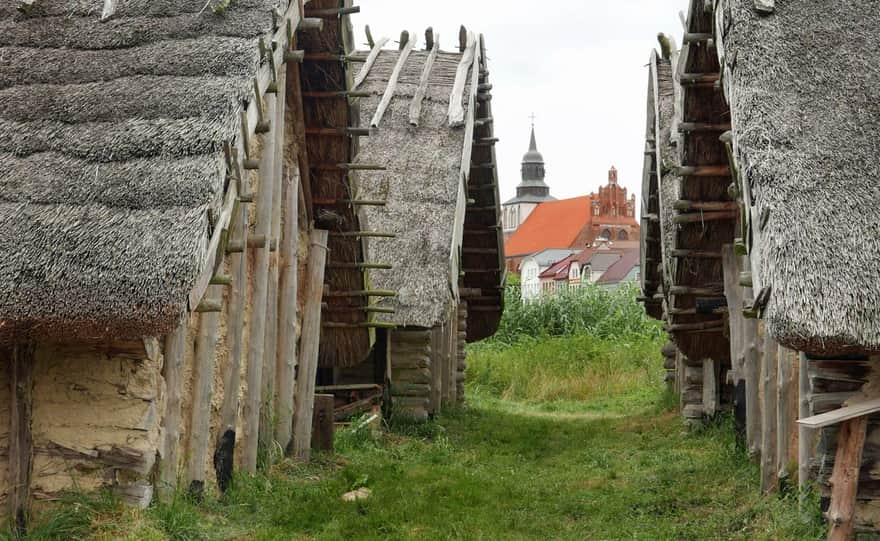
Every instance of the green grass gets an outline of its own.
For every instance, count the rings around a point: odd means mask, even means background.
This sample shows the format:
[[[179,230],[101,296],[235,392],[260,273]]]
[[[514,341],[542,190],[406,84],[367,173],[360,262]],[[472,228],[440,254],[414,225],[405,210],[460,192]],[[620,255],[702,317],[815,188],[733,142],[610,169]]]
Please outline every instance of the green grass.
[[[35,517],[29,539],[49,540],[106,539],[196,541],[221,539],[254,540],[806,540],[825,538],[819,514],[805,522],[793,497],[759,496],[758,468],[737,449],[728,418],[695,432],[686,432],[675,408],[678,399],[663,389],[660,347],[666,338],[633,307],[629,292],[610,293],[587,289],[571,299],[568,313],[539,328],[537,339],[521,331],[534,314],[565,309],[556,299],[531,305],[515,304],[503,321],[499,337],[469,349],[468,406],[446,412],[432,422],[419,424],[400,419],[375,440],[369,429],[338,431],[335,455],[318,454],[309,466],[286,460],[257,477],[239,476],[223,498],[209,493],[200,503],[181,496],[143,511],[128,509],[105,496],[95,499],[78,496]],[[348,503],[341,500],[343,493],[363,487],[371,489],[371,499]],[[591,309],[616,322],[595,324]]]

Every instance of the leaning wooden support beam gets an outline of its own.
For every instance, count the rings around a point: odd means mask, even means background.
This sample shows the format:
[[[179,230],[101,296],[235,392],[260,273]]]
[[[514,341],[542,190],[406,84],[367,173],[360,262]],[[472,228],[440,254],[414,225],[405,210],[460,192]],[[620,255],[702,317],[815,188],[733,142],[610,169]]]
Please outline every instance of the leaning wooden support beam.
[[[777,471],[776,467],[777,437],[776,431],[777,411],[777,359],[778,345],[769,332],[765,327],[762,361],[761,365],[763,385],[763,396],[761,430],[761,489],[763,493],[768,493],[775,488],[777,480],[776,475]]]
[[[734,383],[734,393],[733,402],[735,427],[738,441],[745,442],[745,391],[744,368],[744,354],[742,334],[742,289],[737,282],[739,267],[738,259],[731,244],[722,246],[722,259],[724,282],[724,290],[729,316],[729,338],[731,361]]]
[[[275,399],[278,349],[279,272],[279,256],[276,248],[270,255],[269,279],[267,295],[267,309],[265,331],[265,347],[263,361],[262,385],[263,389],[262,408],[259,437],[260,444],[267,453],[269,460],[276,458],[274,442],[276,415]],[[282,177],[284,173],[286,91],[286,70],[283,66],[278,76],[275,114],[273,119],[274,157],[274,170],[271,180],[273,191],[273,201],[271,235],[277,244],[281,236],[282,198]]]
[[[182,423],[182,404],[184,388],[184,373],[185,355],[188,329],[188,316],[182,319],[174,330],[166,337],[164,353],[164,375],[166,390],[165,410],[163,418],[163,431],[164,439],[162,443],[161,459],[157,486],[159,498],[163,501],[169,501],[177,490],[177,476],[180,457],[180,435]]]
[[[868,416],[861,416],[843,422],[838,433],[837,446],[833,471],[830,480],[832,486],[831,501],[827,515],[829,520],[830,526],[828,537],[829,541],[849,541],[854,538],[854,523],[856,500],[858,489],[859,477],[867,432]]]
[[[468,73],[474,62],[476,50],[476,38],[472,32],[467,32],[467,44],[457,69],[452,89],[450,95],[448,113],[448,123],[450,128],[461,127],[464,123],[464,118],[463,95]]]
[[[355,77],[351,90],[354,91],[364,82],[377,59],[383,46],[388,43],[389,39],[388,37],[381,37],[375,44],[368,55],[364,64]]]
[[[780,345],[777,355],[777,419],[776,423],[777,429],[777,446],[776,467],[779,490],[787,489],[790,475],[789,468],[791,443],[793,438],[794,422],[797,418],[796,389],[797,383],[793,376],[792,356],[791,352]]]
[[[8,490],[7,495],[10,515],[17,533],[24,534],[27,528],[28,509],[30,504],[33,461],[33,437],[32,432],[33,414],[33,373],[35,361],[35,345],[31,343],[20,343],[13,346],[13,357],[9,367],[10,400],[8,446],[9,478],[7,482]]]
[[[196,339],[189,428],[188,433],[185,479],[189,493],[199,497],[204,493],[206,466],[210,433],[211,407],[213,393],[215,352],[218,341],[220,314],[216,312],[208,312],[199,315],[199,327]],[[211,286],[206,295],[207,300],[218,302],[222,301],[223,293],[221,286]]]
[[[279,336],[276,379],[277,389],[277,420],[275,430],[275,438],[284,452],[288,454],[291,450],[294,408],[295,376],[297,363],[296,350],[297,300],[298,296],[297,254],[299,243],[299,211],[298,213],[300,176],[298,167],[295,163],[283,180],[284,224],[281,240],[281,251],[279,315],[278,330]]]
[[[242,465],[245,471],[252,474],[256,473],[259,439],[260,412],[262,396],[262,370],[265,351],[266,317],[267,311],[270,251],[266,247],[254,249],[253,295],[251,305],[250,333],[247,372],[247,395],[244,407],[244,438],[242,456]],[[275,152],[275,139],[271,130],[263,138],[263,144],[260,168],[255,234],[268,238],[271,233],[274,189],[273,183]],[[268,93],[265,97],[269,119],[274,117],[276,96]]]
[[[306,271],[306,281],[304,287],[304,300],[303,317],[296,385],[293,433],[293,456],[300,461],[310,461],[312,421],[319,349],[321,336],[321,310],[328,237],[327,230],[313,230],[310,236],[309,256]]]
[[[415,34],[411,35],[405,31],[404,32],[407,36],[405,43],[387,83],[385,91],[370,122],[370,126],[376,128],[380,125],[383,117],[392,100],[397,89],[398,81],[404,67],[417,40]],[[404,43],[404,38],[402,34],[400,42]]]
[[[439,51],[439,34],[435,35],[431,32],[429,32],[432,43],[428,44],[430,51],[424,65],[417,89],[410,103],[409,116],[409,121],[412,126],[419,126],[423,102],[427,93],[431,72]]]
[[[114,16],[117,8],[118,0],[104,0],[104,3],[100,19],[103,22],[108,20]]]

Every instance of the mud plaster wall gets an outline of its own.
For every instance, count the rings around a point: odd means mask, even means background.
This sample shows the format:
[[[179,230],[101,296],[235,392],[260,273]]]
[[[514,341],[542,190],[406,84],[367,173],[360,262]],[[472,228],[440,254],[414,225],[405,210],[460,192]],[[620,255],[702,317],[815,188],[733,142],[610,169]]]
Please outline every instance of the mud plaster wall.
[[[32,486],[34,499],[51,499],[60,492],[71,489],[92,490],[104,487],[115,487],[124,491],[134,486],[142,487],[149,493],[149,478],[156,460],[160,439],[160,421],[164,406],[165,387],[161,372],[163,360],[158,347],[152,349],[155,353],[150,360],[142,341],[105,347],[40,344],[35,355],[32,429],[34,448]],[[8,440],[9,397],[7,369],[2,372],[2,405],[0,423],[4,448]],[[2,468],[2,486],[6,488],[7,458],[4,453]]]

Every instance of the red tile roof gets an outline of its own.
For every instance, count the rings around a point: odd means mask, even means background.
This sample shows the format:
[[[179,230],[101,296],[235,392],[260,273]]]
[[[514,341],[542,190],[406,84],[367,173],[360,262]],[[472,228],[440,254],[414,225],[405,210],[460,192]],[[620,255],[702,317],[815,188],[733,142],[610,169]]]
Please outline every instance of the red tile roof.
[[[577,260],[579,254],[575,254],[565,258],[554,264],[544,271],[538,276],[541,278],[551,278],[556,280],[567,279],[570,267],[572,262]]]
[[[507,241],[505,245],[505,252],[508,257],[530,254],[549,248],[567,248],[572,247],[581,231],[590,223],[590,196],[583,196],[574,198],[541,203],[533,210],[526,220],[513,234]]]
[[[597,284],[612,284],[617,283],[624,279],[632,270],[636,266],[640,264],[640,251],[637,249],[625,251],[622,257],[608,268],[606,272],[597,280]]]

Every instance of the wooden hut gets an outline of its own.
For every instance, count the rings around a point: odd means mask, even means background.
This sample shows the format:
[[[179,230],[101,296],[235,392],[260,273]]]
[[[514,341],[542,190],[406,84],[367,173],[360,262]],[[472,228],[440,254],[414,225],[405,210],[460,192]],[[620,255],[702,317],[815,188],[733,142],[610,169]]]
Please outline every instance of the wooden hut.
[[[439,37],[429,28],[421,44],[419,34],[403,32],[397,49],[385,48],[388,38],[376,40],[372,49],[357,54],[364,62],[354,79],[354,89],[360,96],[360,119],[373,133],[361,143],[355,163],[352,199],[359,210],[365,249],[369,289],[350,305],[370,315],[363,327],[377,329],[377,347],[368,361],[336,375],[335,384],[391,381],[391,400],[395,408],[423,420],[440,409],[441,405],[463,399],[464,344],[490,336],[497,328],[503,308],[504,257],[500,225],[499,191],[495,166],[493,128],[484,39],[462,29],[454,52],[441,51]]]
[[[322,305],[335,308],[333,299],[322,302],[327,247],[333,250],[328,293],[364,290],[362,248],[337,240],[361,228],[351,207],[339,209],[334,219],[324,215],[321,200],[349,190],[348,164],[360,131],[347,92],[345,53],[351,49],[348,0],[213,2],[83,1],[21,0],[0,5],[0,189],[3,195],[0,205],[0,360],[0,421],[9,427],[0,432],[0,491],[21,523],[31,499],[48,500],[67,489],[111,488],[133,504],[146,505],[157,487],[165,495],[181,486],[197,492],[216,479],[222,489],[236,466],[253,473],[260,445],[271,459],[273,448],[294,449],[307,457],[315,372],[318,363]],[[320,343],[322,358],[360,355],[369,350],[369,334],[360,328]],[[294,425],[294,384],[297,389],[297,419]]]
[[[722,283],[728,314],[719,325],[730,344],[729,356],[743,435],[750,451],[760,458],[763,491],[792,485],[795,475],[802,490],[817,482],[831,525],[830,539],[849,539],[860,530],[880,530],[875,417],[880,408],[875,373],[880,350],[880,332],[875,271],[880,245],[875,208],[879,198],[874,179],[871,128],[876,121],[869,107],[877,71],[855,67],[878,38],[871,29],[879,14],[865,3],[830,4],[816,1],[777,4],[771,0],[723,0],[713,3],[693,1],[686,22],[684,45],[675,75],[681,93],[679,121],[682,191],[674,206],[686,216],[699,209],[702,217],[677,218],[676,224],[692,228],[678,231],[674,253],[679,267],[669,271],[673,289],[668,316],[686,308],[675,293],[691,292],[699,315],[702,296],[715,298]],[[694,320],[707,331],[719,324]],[[683,350],[689,347],[673,333]]]

